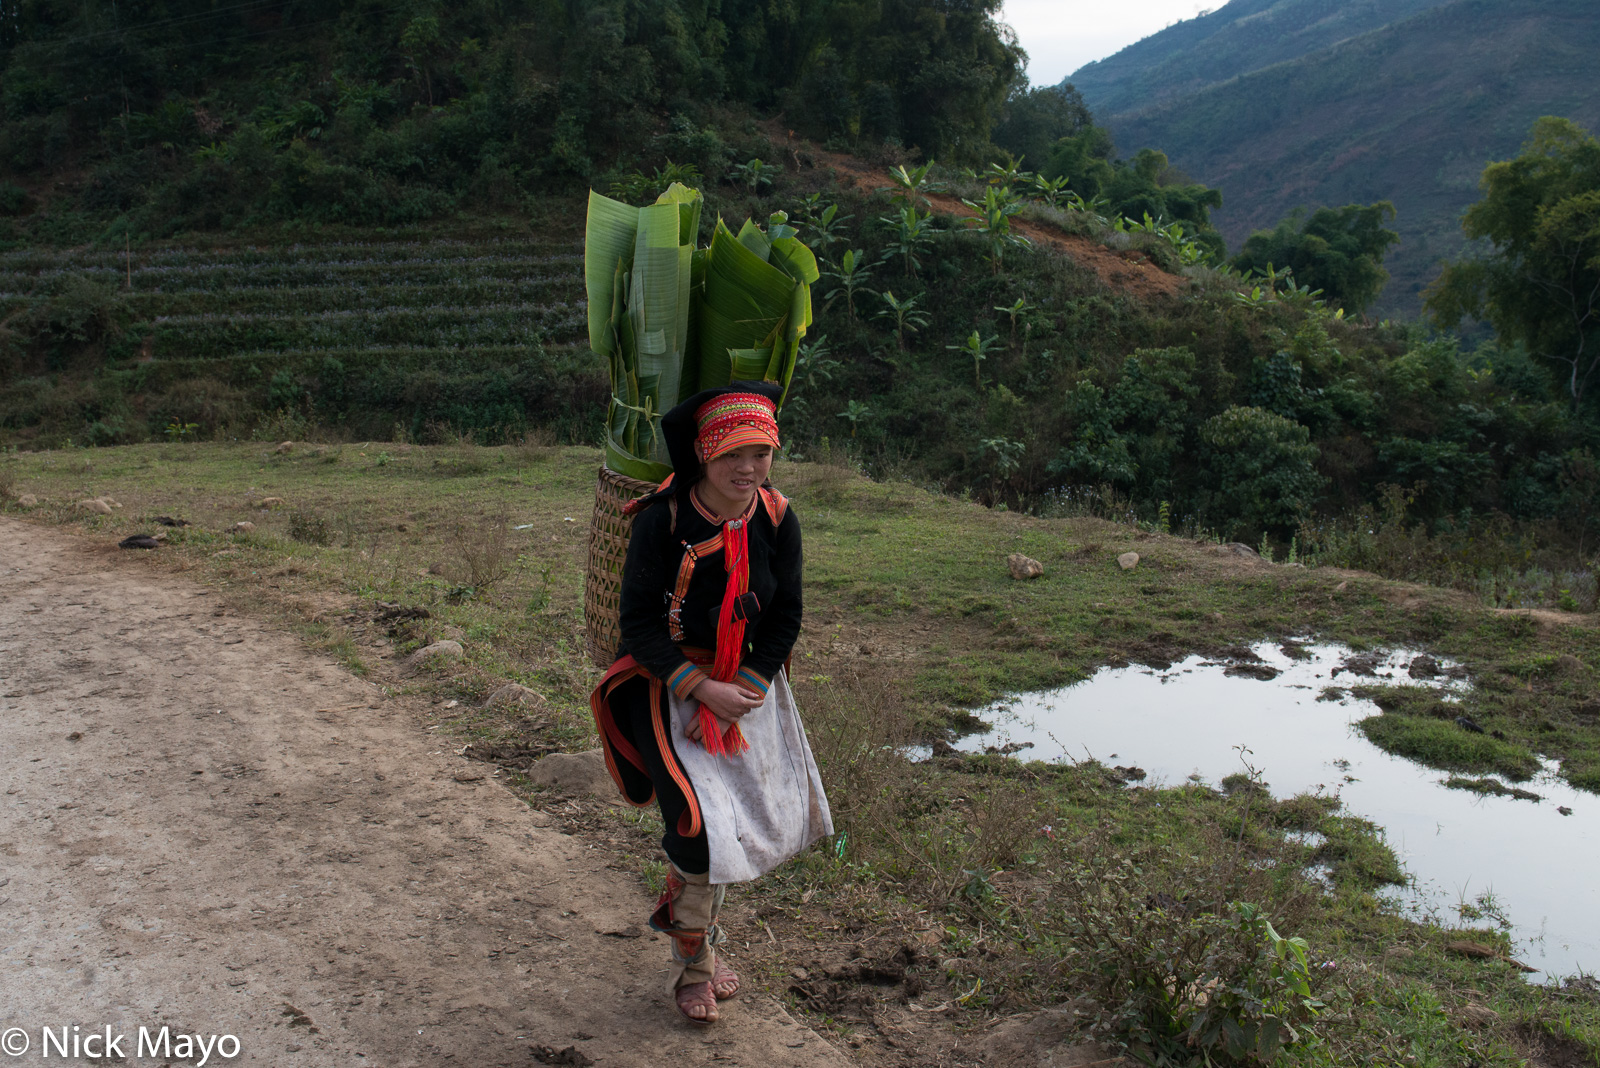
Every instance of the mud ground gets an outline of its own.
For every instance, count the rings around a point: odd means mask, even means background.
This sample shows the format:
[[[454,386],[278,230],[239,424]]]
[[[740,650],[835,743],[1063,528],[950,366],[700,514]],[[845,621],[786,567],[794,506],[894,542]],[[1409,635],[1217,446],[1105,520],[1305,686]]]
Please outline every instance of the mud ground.
[[[420,725],[420,709],[304,649],[297,639],[233,611],[203,585],[135,565],[110,544],[0,518],[0,1025],[25,1029],[33,1046],[15,1065],[39,1059],[41,1026],[136,1035],[138,1028],[239,1037],[240,1055],[211,1063],[285,1066],[588,1063],[604,1068],[666,1064],[841,1066],[851,1061],[767,997],[743,996],[715,1028],[697,1030],[679,1022],[662,992],[666,946],[641,927],[650,904],[632,876],[610,868],[613,853],[553,828],[550,816],[519,801],[476,764],[434,743]]]

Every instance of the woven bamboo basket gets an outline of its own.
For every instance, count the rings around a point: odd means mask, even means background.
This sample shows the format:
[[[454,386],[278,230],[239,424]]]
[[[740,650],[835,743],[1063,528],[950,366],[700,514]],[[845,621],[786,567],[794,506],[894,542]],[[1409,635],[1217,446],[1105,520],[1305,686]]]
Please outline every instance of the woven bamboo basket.
[[[602,467],[598,473],[595,507],[590,527],[585,595],[586,647],[589,658],[600,669],[608,668],[614,662],[620,639],[620,595],[623,567],[631,534],[632,517],[624,514],[625,504],[656,490],[654,484],[626,477]]]

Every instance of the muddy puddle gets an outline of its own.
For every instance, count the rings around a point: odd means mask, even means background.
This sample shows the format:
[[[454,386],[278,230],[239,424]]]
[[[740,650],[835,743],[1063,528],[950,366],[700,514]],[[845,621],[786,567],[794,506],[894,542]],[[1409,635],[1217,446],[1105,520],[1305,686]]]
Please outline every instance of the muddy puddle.
[[[1353,724],[1380,711],[1374,703],[1349,695],[1350,687],[1405,684],[1434,686],[1448,700],[1469,684],[1446,664],[1424,660],[1415,678],[1408,670],[1417,655],[1403,651],[1358,656],[1342,646],[1261,644],[1225,662],[1194,656],[1163,671],[1140,666],[1102,670],[1086,682],[1053,691],[1017,697],[978,712],[994,729],[963,739],[956,748],[970,752],[1009,752],[1024,760],[1079,761],[1092,757],[1109,766],[1143,769],[1142,785],[1175,785],[1191,779],[1214,785],[1242,770],[1240,748],[1278,798],[1314,791],[1339,796],[1347,811],[1381,826],[1413,882],[1392,895],[1411,914],[1455,926],[1461,905],[1491,907],[1509,922],[1520,959],[1550,978],[1600,969],[1600,800],[1556,779],[1552,765],[1527,783],[1500,782],[1541,795],[1538,801],[1445,788],[1446,774],[1388,754],[1367,740]]]

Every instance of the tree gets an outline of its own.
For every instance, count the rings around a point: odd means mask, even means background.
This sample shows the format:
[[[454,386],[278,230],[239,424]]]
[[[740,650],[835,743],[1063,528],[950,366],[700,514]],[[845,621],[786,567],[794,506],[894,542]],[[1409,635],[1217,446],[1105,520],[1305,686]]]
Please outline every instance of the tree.
[[[1574,122],[1546,116],[1536,121],[1520,156],[1488,165],[1479,182],[1484,196],[1466,211],[1462,227],[1470,239],[1488,239],[1492,252],[1446,265],[1426,297],[1426,306],[1444,328],[1453,328],[1465,317],[1488,320],[1503,343],[1523,342],[1530,351],[1554,364],[1576,410],[1600,367],[1600,143]]]
[[[1090,113],[1078,91],[1070,85],[1029,88],[1025,77],[1020,77],[1014,85],[991,135],[996,146],[1017,156],[1039,161],[1047,159],[1053,146],[1062,138],[1075,136],[1093,124]]]
[[[1367,205],[1352,204],[1336,209],[1321,207],[1301,224],[1304,212],[1296,211],[1270,231],[1258,231],[1251,235],[1231,265],[1242,271],[1264,271],[1269,264],[1291,268],[1295,284],[1321,290],[1331,305],[1341,306],[1356,314],[1362,311],[1378,296],[1390,276],[1382,264],[1387,247],[1399,241],[1399,235],[1382,224],[1396,215],[1393,203],[1382,201]]]

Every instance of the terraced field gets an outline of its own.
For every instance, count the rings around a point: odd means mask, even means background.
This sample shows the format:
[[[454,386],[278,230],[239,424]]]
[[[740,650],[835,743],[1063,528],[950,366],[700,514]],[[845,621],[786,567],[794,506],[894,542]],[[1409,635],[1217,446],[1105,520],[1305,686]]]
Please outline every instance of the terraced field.
[[[126,255],[116,250],[30,251],[0,255],[0,319],[52,299],[67,312],[97,301],[108,303],[118,323],[103,347],[104,364],[94,382],[69,389],[47,373],[9,383],[13,396],[0,413],[0,429],[20,438],[73,422],[70,409],[88,417],[98,443],[139,439],[175,420],[199,423],[202,436],[240,436],[271,414],[286,422],[310,415],[368,437],[471,431],[482,440],[504,439],[537,425],[553,425],[561,436],[582,438],[576,415],[603,407],[603,371],[586,348],[581,243],[500,239],[353,242],[233,249],[172,248]]]

